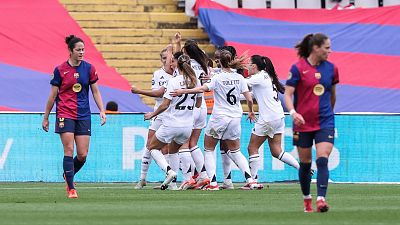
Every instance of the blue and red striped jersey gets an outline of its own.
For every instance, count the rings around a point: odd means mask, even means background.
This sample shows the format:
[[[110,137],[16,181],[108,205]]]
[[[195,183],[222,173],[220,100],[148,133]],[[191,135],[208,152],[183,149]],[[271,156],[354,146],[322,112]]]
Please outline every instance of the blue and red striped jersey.
[[[78,120],[85,120],[90,119],[91,113],[89,103],[89,86],[92,84],[97,82],[98,78],[95,67],[86,61],[81,61],[80,65],[76,67],[70,65],[67,61],[55,68],[53,78],[49,83],[53,85],[59,87],[59,89],[56,101],[56,112],[57,118],[66,118]]]
[[[297,112],[301,114],[305,120],[305,124],[300,126],[294,125],[294,131],[303,132],[307,132],[314,131],[325,128],[334,128],[334,114],[331,102],[331,94],[332,86],[339,83],[338,69],[334,64],[328,61],[324,61],[316,66],[312,66],[304,57],[291,67],[291,69],[286,84],[295,88],[294,99],[294,106]]]

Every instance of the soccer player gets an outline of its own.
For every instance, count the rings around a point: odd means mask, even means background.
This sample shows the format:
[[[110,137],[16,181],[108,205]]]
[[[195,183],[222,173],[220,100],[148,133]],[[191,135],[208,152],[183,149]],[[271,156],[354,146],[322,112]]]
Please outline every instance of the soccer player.
[[[253,95],[257,101],[259,108],[259,116],[252,131],[251,138],[248,147],[250,168],[253,179],[257,180],[257,175],[259,167],[259,157],[258,150],[267,138],[271,153],[274,157],[298,169],[299,169],[299,164],[295,158],[281,149],[281,144],[285,126],[284,113],[278,94],[278,92],[283,94],[285,89],[283,85],[279,81],[274,67],[271,61],[268,57],[257,55],[252,55],[247,67],[250,77],[246,79],[248,86],[252,88]]]
[[[298,140],[293,139],[298,150],[300,161],[299,178],[304,199],[304,212],[313,212],[312,203],[312,198],[310,194],[310,175],[312,155],[311,150],[314,140],[316,145],[317,185],[317,189],[318,195],[316,204],[317,212],[324,212],[328,211],[329,207],[325,200],[328,184],[329,175],[328,164],[328,158],[332,150],[334,142],[334,113],[333,111],[336,100],[336,85],[339,81],[338,70],[336,66],[327,60],[331,50],[331,41],[325,34],[319,33],[306,35],[301,42],[296,45],[297,53],[300,58],[299,61],[292,66],[286,84],[286,88],[284,96],[286,106],[292,116],[294,124],[294,131],[299,133]]]
[[[249,189],[255,189],[262,188],[262,186],[254,182],[251,176],[249,165],[246,159],[240,150],[241,120],[243,112],[239,99],[241,92],[245,96],[249,109],[248,120],[255,121],[255,115],[253,109],[253,102],[244,78],[239,74],[231,70],[231,68],[237,68],[241,67],[241,60],[233,60],[230,52],[226,51],[221,51],[221,56],[220,60],[222,71],[212,77],[210,83],[205,83],[203,86],[192,89],[182,89],[174,91],[173,96],[178,96],[182,94],[195,93],[201,93],[210,90],[214,90],[214,105],[211,117],[206,127],[204,144],[205,148],[205,164],[207,172],[212,179],[209,185],[204,188],[207,190],[220,190],[215,177],[216,167],[214,153],[215,147],[219,140],[224,140],[229,150],[227,154],[243,173],[247,183],[244,188]]]
[[[201,99],[197,94],[185,94],[173,97],[169,94],[176,89],[191,89],[200,85],[197,81],[195,73],[190,65],[190,58],[185,55],[179,56],[178,63],[179,75],[169,80],[167,89],[162,103],[154,112],[145,114],[144,118],[147,120],[156,116],[165,111],[165,116],[162,124],[150,141],[149,149],[153,158],[160,167],[166,172],[167,176],[161,186],[162,190],[166,189],[167,185],[176,178],[177,174],[169,165],[160,151],[161,148],[169,144],[169,152],[173,154],[178,153],[180,147],[189,140],[192,131],[194,118],[193,115],[194,106],[200,107]],[[179,163],[179,159],[174,159],[170,158],[171,162],[173,160],[178,161],[170,163]]]
[[[156,98],[155,99],[155,103],[154,110],[156,110],[161,104],[163,100],[162,96],[164,95],[168,81],[172,76],[173,71],[171,67],[171,53],[167,47],[160,52],[160,59],[163,65],[161,68],[153,73],[152,83],[151,90],[142,90],[132,84],[131,91],[133,93],[140,94]],[[146,179],[149,168],[152,160],[149,147],[150,142],[155,133],[163,123],[164,113],[160,113],[158,116],[151,120],[148,135],[146,146],[142,158],[141,170],[140,181],[136,184],[135,189],[142,189],[147,184]],[[165,146],[161,151],[168,157],[168,146]]]
[[[65,180],[67,193],[68,198],[78,198],[76,190],[74,186],[74,176],[82,167],[85,163],[88,152],[89,144],[91,133],[91,114],[89,104],[89,86],[100,113],[101,125],[104,125],[106,121],[106,115],[103,106],[102,98],[97,84],[98,76],[95,67],[89,63],[83,60],[84,54],[84,43],[81,38],[71,35],[65,38],[70,55],[68,60],[55,68],[52,80],[50,81],[51,89],[49,97],[46,105],[44,117],[42,123],[42,127],[44,131],[48,132],[49,126],[48,116],[56,101],[56,117],[55,132],[59,134],[62,142],[64,151],[63,166],[64,171],[63,176]],[[74,144],[76,145],[77,155],[73,159],[74,151]]]
[[[194,121],[192,133],[189,142],[189,149],[181,149],[180,151],[182,154],[181,160],[183,165],[188,165],[190,159],[189,152],[195,164],[195,169],[198,173],[198,179],[196,184],[190,183],[188,187],[183,187],[183,189],[188,188],[194,188],[196,189],[201,188],[209,184],[210,181],[205,168],[204,163],[204,158],[203,154],[201,150],[198,146],[198,142],[202,129],[206,127],[207,113],[207,107],[205,101],[203,97],[201,104],[201,108],[194,108]],[[183,46],[182,51],[190,57],[190,64],[193,70],[195,71],[197,79],[202,83],[202,78],[208,76],[208,68],[207,64],[208,58],[206,54],[199,47],[197,43],[193,40],[187,40]]]

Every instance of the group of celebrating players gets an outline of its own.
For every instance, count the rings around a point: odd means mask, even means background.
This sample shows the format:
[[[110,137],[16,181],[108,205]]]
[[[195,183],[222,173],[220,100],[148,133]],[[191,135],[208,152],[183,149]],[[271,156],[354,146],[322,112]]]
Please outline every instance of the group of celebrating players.
[[[236,57],[236,50],[231,46],[226,46],[216,49],[214,62],[204,52],[194,40],[187,40],[182,48],[180,44],[181,38],[179,32],[175,36],[175,46],[171,45],[161,51],[160,55],[163,66],[153,74],[151,90],[142,90],[133,85],[131,91],[135,93],[155,97],[156,101],[153,112],[145,113],[144,118],[151,121],[148,133],[148,138],[142,160],[140,180],[134,188],[141,189],[146,185],[146,177],[152,159],[165,172],[166,177],[159,188],[173,190],[199,189],[214,191],[222,189],[234,189],[231,177],[231,166],[232,162],[241,170],[246,182],[242,189],[249,190],[262,189],[263,185],[257,181],[260,164],[258,149],[267,140],[273,156],[297,169],[304,198],[304,212],[313,212],[310,190],[311,177],[314,172],[311,168],[311,147],[314,140],[317,148],[318,191],[317,212],[326,212],[329,208],[325,200],[329,174],[327,166],[328,158],[333,146],[334,125],[333,118],[333,109],[335,101],[335,84],[339,82],[337,68],[326,59],[331,51],[329,38],[323,34],[308,34],[296,47],[301,61],[293,65],[285,87],[279,81],[274,67],[269,57],[258,55]],[[104,124],[106,120],[100,94],[96,87],[97,74],[93,66],[83,60],[84,46],[82,40],[74,36],[66,39],[70,53],[69,60],[56,68],[51,82],[52,90],[46,108],[43,129],[48,130],[48,115],[57,100],[57,109],[56,132],[59,133],[64,147],[64,178],[67,184],[68,198],[78,198],[73,181],[74,175],[84,164],[88,150],[90,131],[90,109],[88,105],[88,91],[90,86],[100,111],[101,118]],[[299,149],[300,164],[292,155],[282,150],[281,144],[285,126],[283,109],[278,93],[284,94],[286,106],[294,121],[294,143]],[[240,147],[242,108],[240,100],[244,98],[248,107],[247,119],[254,124],[248,148],[249,160],[242,154]],[[215,148],[219,141],[223,164],[224,178],[223,184],[219,187],[216,177],[216,159]],[[214,103],[211,116],[207,124],[207,108],[203,93],[213,91]],[[204,152],[197,146],[202,129],[205,129]],[[182,171],[183,180],[179,188],[176,182],[178,170]],[[259,110],[257,118],[253,108],[253,98],[257,101]],[[73,159],[74,140],[77,147],[78,156]],[[242,75],[244,70],[248,71],[247,79]],[[316,101],[315,105],[305,106],[311,101]],[[77,98],[71,102],[71,96]]]

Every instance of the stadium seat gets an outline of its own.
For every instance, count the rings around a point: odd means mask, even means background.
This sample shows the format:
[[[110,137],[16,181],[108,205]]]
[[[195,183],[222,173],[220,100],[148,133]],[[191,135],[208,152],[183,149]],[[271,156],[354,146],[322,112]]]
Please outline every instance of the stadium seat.
[[[320,9],[321,7],[321,0],[297,0],[297,8],[306,9]]]
[[[400,0],[383,0],[383,6],[389,6],[396,5],[400,5]]]
[[[325,2],[326,6],[324,6],[328,9],[331,9],[338,4],[337,2],[333,2],[329,0],[325,0]],[[350,4],[350,0],[342,0],[339,4],[343,7],[348,6]]]
[[[370,8],[379,7],[378,0],[355,0],[355,7],[358,8]]]
[[[186,15],[191,17],[195,17],[195,13],[192,8],[193,8],[194,4],[195,4],[196,0],[185,0],[185,13]]]
[[[228,7],[231,8],[238,8],[238,0],[214,0],[212,1],[218,2],[218,3]]]
[[[295,8],[295,4],[294,0],[271,0],[271,8],[290,8],[288,9],[292,8]]]
[[[263,9],[267,8],[267,5],[266,0],[242,0],[242,8],[252,9],[265,8]]]

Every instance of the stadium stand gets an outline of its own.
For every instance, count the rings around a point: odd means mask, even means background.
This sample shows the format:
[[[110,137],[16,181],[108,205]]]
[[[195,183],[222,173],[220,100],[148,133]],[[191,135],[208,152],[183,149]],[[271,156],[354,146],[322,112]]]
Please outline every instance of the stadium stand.
[[[400,42],[398,32],[400,17],[400,6],[383,7],[372,9],[336,10],[314,9],[316,10],[299,9],[294,12],[290,9],[285,10],[261,9],[256,11],[248,9],[230,9],[212,1],[200,0],[198,6],[199,17],[206,29],[212,42],[219,46],[224,45],[234,45],[240,54],[247,50],[249,55],[254,54],[268,55],[272,60],[282,80],[286,79],[291,63],[296,60],[296,54],[293,47],[305,34],[315,32],[323,32],[328,34],[332,39],[333,52],[329,58],[339,67],[340,81],[337,92],[339,100],[335,108],[336,112],[399,112],[400,108],[395,100],[400,96],[400,82],[396,76],[397,72],[394,66],[399,64],[399,47],[396,43]],[[240,21],[240,24],[229,22],[233,20]],[[209,21],[220,21],[215,23]]]
[[[85,41],[85,59],[95,66],[100,78],[99,83],[104,102],[111,100],[118,100],[122,112],[145,112],[151,109],[142,102],[138,96],[131,93],[128,81],[106,64],[101,54],[93,44],[91,40],[68,14],[64,7],[58,1],[50,0],[43,0],[37,1],[21,0],[19,1],[8,1],[0,6],[0,23],[1,31],[0,40],[1,44],[0,65],[0,83],[2,87],[0,91],[0,111],[8,110],[38,112],[43,111],[50,88],[50,77],[55,67],[68,59],[68,50],[63,38],[73,33]],[[98,107],[92,107],[94,112]],[[95,105],[93,100],[91,105]]]
[[[114,67],[132,84],[144,89],[150,89],[151,83],[152,73],[162,65],[159,59],[159,53],[167,44],[171,43],[171,39],[177,30],[181,33],[184,41],[187,39],[196,39],[207,53],[214,53],[214,46],[209,44],[209,40],[207,34],[197,27],[197,20],[186,16],[182,9],[177,7],[177,1],[173,0],[161,0],[149,1],[139,0],[135,1],[127,0],[61,0],[61,2],[67,8],[71,15],[91,38],[95,45],[102,53],[106,61],[110,66]],[[144,102],[149,105],[154,104],[154,99],[149,97],[143,97]]]

